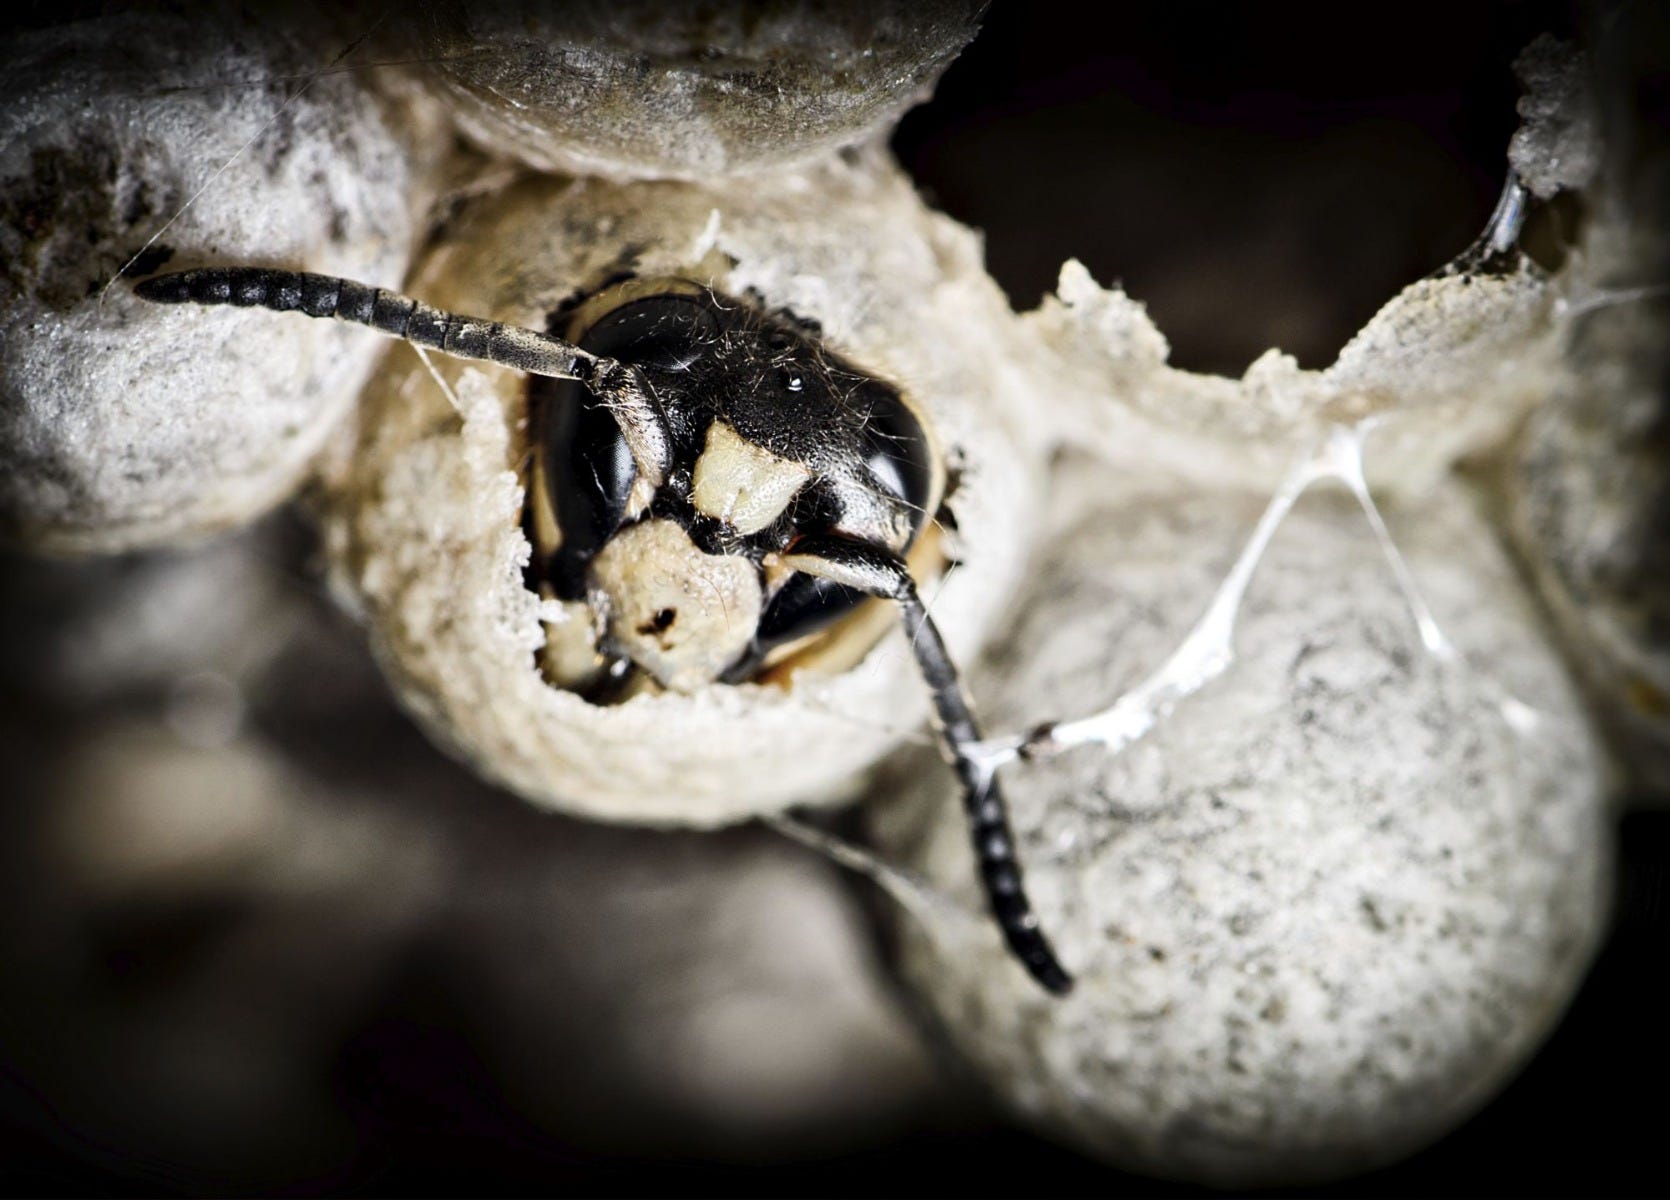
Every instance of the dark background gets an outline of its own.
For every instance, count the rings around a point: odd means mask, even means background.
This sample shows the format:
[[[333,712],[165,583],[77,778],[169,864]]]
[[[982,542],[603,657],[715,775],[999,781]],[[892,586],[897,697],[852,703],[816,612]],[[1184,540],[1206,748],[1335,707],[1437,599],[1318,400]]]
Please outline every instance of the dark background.
[[[1068,256],[1147,303],[1181,367],[1236,373],[1272,344],[1320,367],[1388,296],[1458,253],[1484,223],[1501,182],[1504,148],[1515,123],[1511,58],[1538,31],[1577,32],[1583,21],[1564,5],[1421,2],[1390,5],[994,4],[980,38],[947,73],[935,101],[906,118],[893,145],[933,202],[986,234],[989,267],[1020,308],[1035,304]],[[527,1121],[481,1059],[460,1017],[468,985],[421,952],[358,1011],[332,1069],[355,1149],[324,1177],[209,1176],[137,1153],[54,1113],[53,1080],[0,1055],[0,1180],[19,1192],[144,1194],[233,1190],[378,1194],[531,1192],[831,1194],[901,1190],[953,1194],[1191,1194],[1194,1189],[1129,1177],[980,1116],[926,1111],[868,1151],[749,1167],[609,1153]],[[1667,958],[1670,953],[1670,813],[1644,811],[1623,820],[1616,926],[1586,985],[1546,1047],[1495,1103],[1438,1144],[1402,1164],[1317,1193],[1502,1195],[1662,1194],[1670,1188],[1661,1141],[1670,1129]],[[143,946],[155,972],[179,968],[158,945],[187,957],[230,916],[208,911],[112,929],[111,954]],[[535,857],[553,826],[505,802],[472,813],[466,832],[497,855]],[[475,787],[386,706],[357,719],[429,776],[465,790]],[[12,788],[28,793],[31,741],[51,717],[0,680]],[[6,820],[0,905],[27,906],[32,883],[16,813]],[[13,978],[0,1011],[0,1047],[53,1023]],[[0,585],[10,642],[25,643],[52,626],[56,613]],[[330,732],[283,714],[255,715],[275,741],[359,736],[365,729]],[[283,569],[304,572],[312,551],[300,522],[278,518]],[[345,630],[320,602],[318,620]]]

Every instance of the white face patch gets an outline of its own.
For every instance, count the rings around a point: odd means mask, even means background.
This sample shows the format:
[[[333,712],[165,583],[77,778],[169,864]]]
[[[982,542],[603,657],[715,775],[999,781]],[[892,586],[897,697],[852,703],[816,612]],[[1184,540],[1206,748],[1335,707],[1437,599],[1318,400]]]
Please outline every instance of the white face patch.
[[[608,637],[619,649],[672,691],[689,691],[714,680],[748,648],[757,629],[764,599],[757,566],[744,557],[710,555],[701,551],[674,521],[653,518],[620,531],[604,545],[591,564],[588,580],[595,601],[608,616]]]
[[[726,523],[743,535],[757,533],[772,523],[811,476],[809,467],[784,459],[744,439],[730,424],[717,420],[710,425],[704,450],[696,462],[692,483],[692,503],[701,514]]]

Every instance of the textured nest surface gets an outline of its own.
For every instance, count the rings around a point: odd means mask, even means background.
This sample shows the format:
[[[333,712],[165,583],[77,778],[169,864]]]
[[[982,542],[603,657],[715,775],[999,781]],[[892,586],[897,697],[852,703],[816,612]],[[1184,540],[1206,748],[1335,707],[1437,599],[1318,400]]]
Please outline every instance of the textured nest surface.
[[[884,138],[903,111],[926,98],[940,72],[975,35],[978,6],[958,0],[850,0],[688,5],[642,0],[555,4],[530,0],[492,0],[465,4],[427,4],[395,22],[461,126],[478,144],[546,171],[620,178],[706,179],[807,164],[843,146]]]
[[[295,491],[331,429],[348,412],[376,357],[375,341],[344,327],[227,310],[165,309],[135,300],[119,272],[235,262],[330,271],[397,286],[410,260],[436,159],[446,146],[427,107],[384,98],[352,72],[318,77],[303,91],[294,80],[315,66],[322,30],[240,17],[139,12],[11,36],[0,110],[0,451],[0,538],[55,551],[109,551],[176,540],[247,522]]]

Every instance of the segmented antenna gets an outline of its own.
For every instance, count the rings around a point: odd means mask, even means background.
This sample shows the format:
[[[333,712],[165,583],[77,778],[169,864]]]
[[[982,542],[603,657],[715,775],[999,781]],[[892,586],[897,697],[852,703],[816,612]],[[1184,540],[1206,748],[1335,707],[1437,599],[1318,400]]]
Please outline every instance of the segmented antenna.
[[[142,300],[168,304],[190,303],[262,308],[282,312],[299,312],[314,318],[332,318],[369,327],[387,335],[463,358],[486,361],[535,374],[590,382],[600,360],[577,347],[543,333],[495,321],[449,313],[413,298],[339,277],[266,268],[230,267],[191,270],[161,275],[138,283],[133,290]]]
[[[1071,991],[1074,980],[1060,964],[1033,911],[1025,891],[1006,806],[993,772],[974,757],[972,750],[982,739],[952,659],[902,560],[885,549],[830,535],[816,535],[797,540],[783,558],[787,566],[824,576],[896,602],[900,607],[905,634],[933,698],[937,729],[963,789],[963,799],[978,870],[990,909],[1011,951],[1040,985],[1057,996]]]
[[[1057,995],[1069,992],[1074,982],[1059,962],[1034,913],[1025,892],[1006,807],[994,773],[970,756],[969,748],[982,740],[954,665],[940,635],[912,584],[899,600],[905,632],[932,693],[941,737],[951,754],[956,775],[963,786],[963,800],[978,867],[988,904],[1011,950],[1040,985]]]

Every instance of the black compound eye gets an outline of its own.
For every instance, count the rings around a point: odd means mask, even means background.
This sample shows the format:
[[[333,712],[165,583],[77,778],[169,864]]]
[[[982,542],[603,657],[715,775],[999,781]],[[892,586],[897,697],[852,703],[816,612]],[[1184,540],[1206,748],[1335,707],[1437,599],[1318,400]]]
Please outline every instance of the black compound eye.
[[[864,461],[878,486],[910,507],[912,541],[919,536],[928,519],[935,474],[931,443],[921,425],[899,393],[879,382],[865,385],[869,414],[862,436]],[[803,573],[791,576],[771,599],[761,617],[755,646],[762,657],[776,648],[823,631],[849,615],[870,599],[870,594],[823,577]],[[803,531],[830,528],[842,519],[844,507],[837,491],[816,484],[802,494],[794,512],[795,525]]]
[[[598,551],[621,527],[638,470],[616,419],[592,392],[577,382],[534,377],[529,382],[530,423],[546,502],[556,528],[555,544],[536,546],[545,577],[559,598],[583,599],[587,567]],[[719,339],[718,325],[710,308],[697,295],[659,293],[630,299],[598,316],[576,339],[582,349],[660,374],[687,372]]]
[[[711,309],[695,296],[672,293],[650,296],[628,302],[602,316],[582,336],[579,343],[587,351],[654,371],[675,372],[687,370],[719,341],[719,327]]]
[[[534,376],[529,381],[530,421],[539,470],[533,486],[542,487],[560,537],[556,546],[535,544],[536,557],[544,559],[544,575],[559,598],[576,600],[584,596],[586,568],[594,555],[620,527],[637,472],[631,451],[613,415],[579,382]]]
[[[869,405],[869,416],[863,432],[866,465],[880,485],[911,507],[914,531],[919,534],[928,516],[927,508],[931,501],[935,472],[932,446],[921,423],[899,393],[879,382],[872,382],[865,388]]]
[[[842,442],[832,442],[846,460],[862,462],[872,480],[872,487],[908,510],[909,536],[891,547],[901,555],[922,531],[930,515],[937,475],[933,443],[899,390],[876,378],[862,375],[840,363],[827,374],[815,374],[816,367],[785,364],[774,368],[775,396],[802,406],[807,427],[817,428],[819,410],[810,406],[822,400],[840,424]],[[870,598],[867,593],[808,573],[791,576],[769,602],[760,621],[754,649],[760,655],[823,631],[854,612]],[[843,490],[847,485],[827,480],[810,484],[799,496],[791,513],[794,529],[805,534],[851,524],[856,512],[875,515],[874,496],[854,498]],[[772,413],[764,407],[755,420],[763,427]],[[890,527],[884,520],[877,532],[885,537]]]

